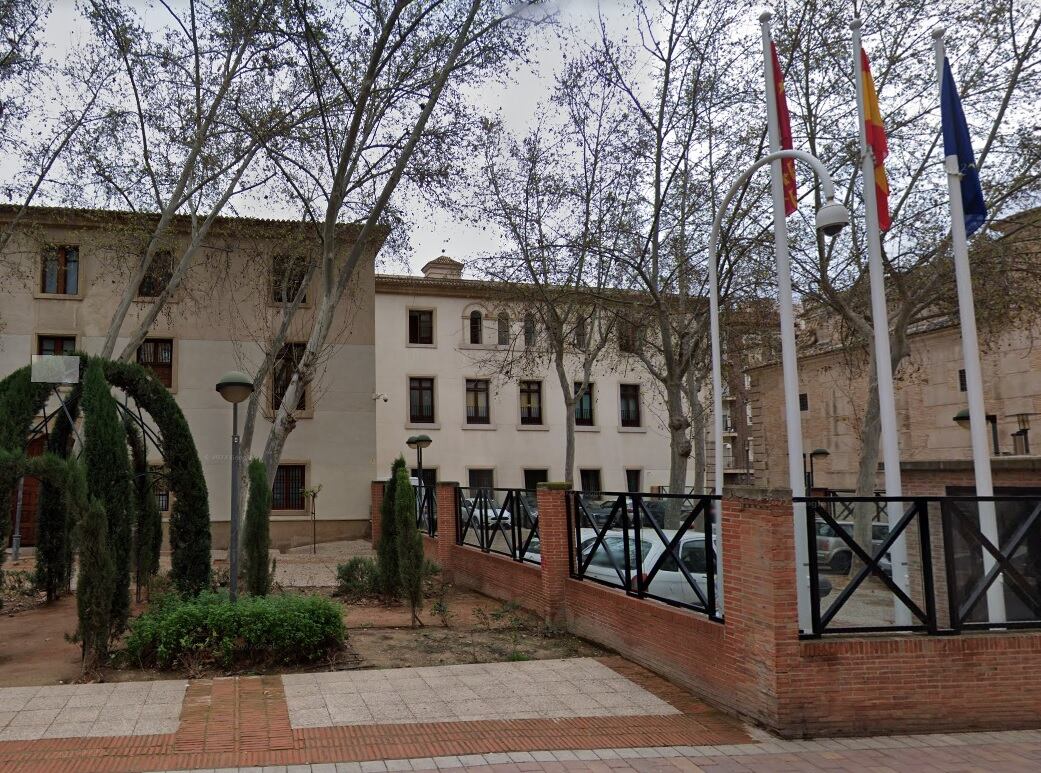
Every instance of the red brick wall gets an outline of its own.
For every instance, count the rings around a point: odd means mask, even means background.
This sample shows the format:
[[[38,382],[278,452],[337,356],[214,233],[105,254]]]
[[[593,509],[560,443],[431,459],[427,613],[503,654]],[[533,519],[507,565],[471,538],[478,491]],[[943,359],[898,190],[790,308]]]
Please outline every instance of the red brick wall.
[[[371,485],[371,505],[370,509],[371,531],[371,540],[374,547],[378,544],[382,532],[381,525],[381,510],[383,499],[385,481],[372,481]]]

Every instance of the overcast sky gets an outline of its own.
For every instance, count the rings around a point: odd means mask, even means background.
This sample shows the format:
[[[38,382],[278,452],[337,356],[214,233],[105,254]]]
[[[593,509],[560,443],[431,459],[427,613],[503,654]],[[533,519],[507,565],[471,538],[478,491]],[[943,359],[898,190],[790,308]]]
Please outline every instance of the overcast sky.
[[[624,36],[632,18],[622,10],[627,5],[617,0],[558,0],[550,5],[556,9],[559,23],[556,28],[545,28],[537,33],[530,63],[517,69],[507,84],[491,84],[475,94],[476,107],[483,111],[497,111],[507,127],[520,135],[527,129],[536,105],[548,97],[564,59],[559,33],[565,28],[592,41],[599,33],[599,16],[601,12],[614,35]],[[402,205],[410,208],[415,224],[410,234],[413,252],[408,258],[413,273],[429,260],[444,252],[464,261],[476,254],[499,248],[499,234],[461,221],[451,213],[439,208],[430,208],[419,202],[401,200]],[[86,25],[75,6],[75,0],[53,0],[53,10],[48,22],[45,38],[51,56],[60,61],[63,50],[75,50],[87,33]],[[151,0],[130,0],[140,11],[143,19],[165,19],[166,13]],[[380,270],[398,273],[408,271],[402,256],[384,262]],[[242,214],[291,217],[292,213],[251,212],[241,209]]]

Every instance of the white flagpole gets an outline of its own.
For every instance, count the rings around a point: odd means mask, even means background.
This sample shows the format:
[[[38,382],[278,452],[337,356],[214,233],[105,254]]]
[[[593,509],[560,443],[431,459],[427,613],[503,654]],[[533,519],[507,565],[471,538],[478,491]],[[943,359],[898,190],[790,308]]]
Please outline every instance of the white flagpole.
[[[993,497],[993,491],[978,341],[962,199],[958,159],[955,154],[944,159],[949,194],[953,256],[957,288],[966,388],[970,418],[970,432],[977,497]],[[986,593],[989,623],[1006,622],[1003,575],[999,574]],[[978,506],[981,534],[995,546],[999,547],[999,536],[994,501],[979,501]],[[943,38],[945,29],[939,27],[933,30],[935,59],[941,99],[945,56]],[[990,572],[996,562],[987,550],[982,550],[984,574]]]
[[[794,498],[804,497],[806,493],[802,463],[803,443],[799,405],[798,373],[793,301],[784,200],[782,162],[779,158],[771,163],[771,188],[773,203],[775,255],[777,264],[779,309],[782,352],[782,360],[790,487]],[[809,549],[806,518],[806,503],[794,502],[793,507],[799,628],[804,632],[812,632],[812,618],[810,602]],[[772,60],[770,21],[773,13],[767,11],[760,15],[764,56],[769,138],[771,153],[780,150],[780,134]]]
[[[888,321],[888,305],[886,301],[877,197],[875,193],[873,153],[867,143],[863,77],[861,62],[861,20],[855,17],[851,23],[853,60],[855,75],[866,226],[877,387],[879,404],[886,497],[902,497],[902,489],[899,447]],[[907,553],[905,536],[900,535],[890,550],[893,578],[900,589],[907,593],[909,588]],[[897,626],[911,625],[910,609],[894,595],[894,621]],[[902,512],[899,502],[887,503],[888,524],[891,530],[895,527]]]

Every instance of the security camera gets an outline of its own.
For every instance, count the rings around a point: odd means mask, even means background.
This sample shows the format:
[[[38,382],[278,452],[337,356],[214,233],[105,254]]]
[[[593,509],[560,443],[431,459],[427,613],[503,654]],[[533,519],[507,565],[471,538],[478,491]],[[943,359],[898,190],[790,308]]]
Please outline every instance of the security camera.
[[[849,214],[846,208],[841,204],[831,201],[818,210],[816,217],[816,228],[826,236],[831,237],[835,237],[849,222]]]
[[[384,393],[373,393],[372,398],[375,401],[381,400],[385,403],[389,401],[388,395]]]

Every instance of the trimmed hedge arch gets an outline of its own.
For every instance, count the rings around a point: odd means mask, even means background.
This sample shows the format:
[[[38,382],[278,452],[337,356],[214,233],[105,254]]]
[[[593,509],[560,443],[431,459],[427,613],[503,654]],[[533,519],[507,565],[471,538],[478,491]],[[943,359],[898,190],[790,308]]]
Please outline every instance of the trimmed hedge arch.
[[[169,469],[169,487],[174,496],[169,532],[172,564],[171,578],[182,593],[193,595],[209,587],[211,572],[211,541],[208,493],[196,447],[186,420],[171,393],[140,364],[101,359],[106,381],[132,397],[152,418],[163,440],[163,450]],[[21,445],[31,426],[33,418],[46,403],[50,390],[49,385],[33,384],[30,380],[30,366],[26,366],[0,381],[0,447],[21,455]],[[10,480],[0,468],[0,499],[5,500],[17,476]],[[82,373],[93,358],[80,353]],[[6,537],[7,518],[0,518],[0,529]]]

